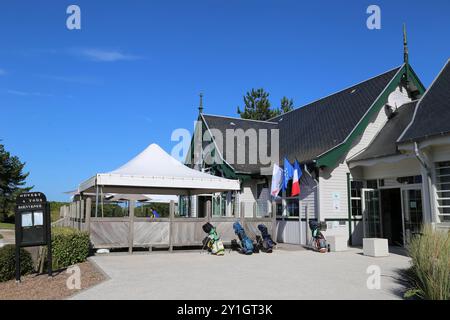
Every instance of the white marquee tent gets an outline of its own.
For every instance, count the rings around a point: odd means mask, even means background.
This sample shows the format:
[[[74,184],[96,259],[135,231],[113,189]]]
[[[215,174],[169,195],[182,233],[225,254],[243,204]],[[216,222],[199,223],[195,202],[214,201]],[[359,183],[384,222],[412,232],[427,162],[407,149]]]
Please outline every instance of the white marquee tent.
[[[108,193],[110,194],[105,194],[105,199],[109,201],[121,201],[126,200],[130,201],[131,200],[148,203],[169,203],[172,201],[176,203],[179,201],[178,196],[174,195],[161,195],[133,194],[124,194]]]
[[[74,195],[74,201],[63,209],[62,225],[88,231],[94,248],[127,248],[131,253],[134,247],[148,248],[159,247],[168,247],[170,251],[176,246],[185,246],[202,245],[205,235],[201,227],[209,220],[220,227],[222,240],[228,242],[235,238],[233,227],[235,220],[241,218],[246,219],[238,204],[232,205],[232,197],[227,197],[227,209],[232,215],[220,216],[212,214],[212,200],[206,200],[203,206],[194,203],[195,199],[188,196],[240,190],[240,182],[215,176],[191,169],[173,158],[157,145],[152,144],[134,158],[119,168],[110,172],[98,174],[80,184],[78,190],[70,193]],[[155,201],[169,202],[169,215],[162,217],[141,216],[142,211],[137,211],[138,216],[134,215],[137,205]],[[274,225],[274,218],[252,216],[245,221],[255,226],[263,222],[269,227]],[[116,206],[110,206],[105,215],[104,200],[108,202],[128,202],[119,204],[123,210],[116,210]],[[92,200],[95,195],[95,215],[92,211]],[[181,204],[177,208],[175,195],[180,197]]]
[[[123,194],[168,195],[191,195],[220,192],[232,190],[240,190],[240,184],[238,180],[232,180],[219,177],[195,170],[189,168],[172,157],[156,144],[151,144],[142,152],[127,163],[117,169],[107,173],[100,173],[80,184],[78,193],[99,193],[99,187],[102,194],[111,193]]]

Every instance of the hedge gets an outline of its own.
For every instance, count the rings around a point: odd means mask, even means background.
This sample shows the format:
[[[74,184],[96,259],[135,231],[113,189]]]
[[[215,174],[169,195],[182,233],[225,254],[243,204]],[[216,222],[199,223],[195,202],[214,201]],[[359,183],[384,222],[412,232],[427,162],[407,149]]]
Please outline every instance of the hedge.
[[[86,261],[90,250],[90,242],[88,232],[78,231],[77,229],[57,227],[52,229],[52,249],[53,269],[56,270],[68,267],[77,263]]]
[[[3,282],[11,280],[15,278],[15,245],[6,245],[0,249],[0,282]],[[30,253],[21,247],[20,251],[20,255],[21,271],[21,275],[29,274],[34,271],[33,261]]]

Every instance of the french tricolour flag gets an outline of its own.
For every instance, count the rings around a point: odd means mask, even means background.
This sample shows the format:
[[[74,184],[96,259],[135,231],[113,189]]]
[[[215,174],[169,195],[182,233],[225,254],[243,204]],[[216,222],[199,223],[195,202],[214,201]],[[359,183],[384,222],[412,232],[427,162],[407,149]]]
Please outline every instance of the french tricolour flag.
[[[297,196],[300,194],[300,179],[302,175],[302,171],[299,164],[297,160],[295,160],[294,166],[293,181],[292,185],[291,194],[292,197]]]

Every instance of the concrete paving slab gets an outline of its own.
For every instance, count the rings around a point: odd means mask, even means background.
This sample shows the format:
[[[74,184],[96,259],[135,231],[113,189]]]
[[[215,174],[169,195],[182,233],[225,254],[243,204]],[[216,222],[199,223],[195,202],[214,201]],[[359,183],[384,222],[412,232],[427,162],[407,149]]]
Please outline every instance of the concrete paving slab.
[[[90,258],[107,274],[110,279],[73,297],[75,299],[192,299],[196,300],[221,299],[401,299],[402,286],[396,281],[397,269],[409,267],[409,259],[405,256],[392,254],[388,257],[378,258],[362,256],[362,250],[351,249],[346,252],[320,254],[312,251],[287,251],[279,250],[271,254],[257,254],[246,256],[233,252],[221,257],[196,252],[156,253],[132,255],[120,254],[97,256]],[[369,290],[366,284],[368,277],[367,268],[372,265],[378,265],[381,270],[381,289]]]

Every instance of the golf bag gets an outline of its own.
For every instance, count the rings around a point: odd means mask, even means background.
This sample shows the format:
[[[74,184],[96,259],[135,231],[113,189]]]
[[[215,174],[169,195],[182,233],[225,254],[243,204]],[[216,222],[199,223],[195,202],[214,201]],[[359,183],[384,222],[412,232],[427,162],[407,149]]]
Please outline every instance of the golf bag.
[[[316,250],[322,253],[328,252],[327,251],[327,245],[325,237],[323,235],[320,230],[320,223],[315,221],[310,221],[309,224],[312,234],[312,241],[314,246]]]
[[[218,235],[216,230],[214,226],[208,222],[204,225],[202,227],[203,231],[209,235],[203,239],[203,248],[207,248],[209,252],[210,252],[215,255],[221,256],[224,255],[224,247],[223,243]]]
[[[239,251],[244,254],[249,255],[251,255],[254,251],[254,247],[253,242],[246,234],[244,229],[237,220],[233,225],[233,228],[235,233],[238,237],[241,243],[241,247]]]
[[[258,224],[258,228],[261,233],[261,237],[257,235],[257,242],[261,250],[262,251],[268,253],[272,253],[273,249],[273,248],[276,244],[272,239],[270,233],[269,235],[267,227],[264,224],[260,224],[259,226]]]

